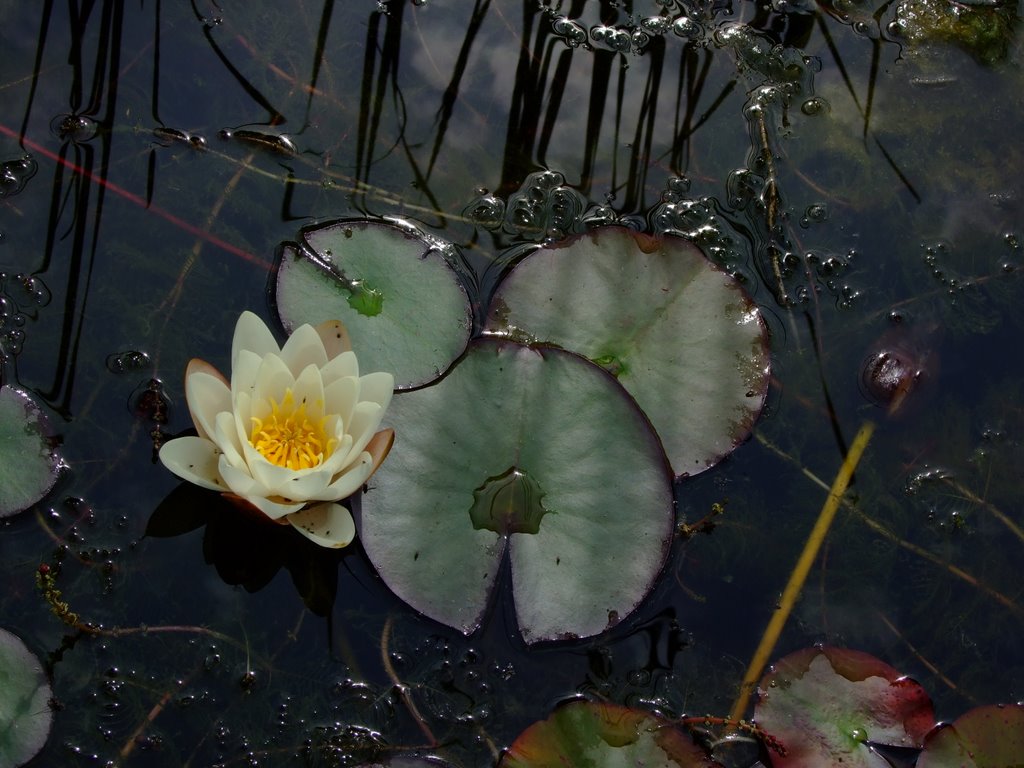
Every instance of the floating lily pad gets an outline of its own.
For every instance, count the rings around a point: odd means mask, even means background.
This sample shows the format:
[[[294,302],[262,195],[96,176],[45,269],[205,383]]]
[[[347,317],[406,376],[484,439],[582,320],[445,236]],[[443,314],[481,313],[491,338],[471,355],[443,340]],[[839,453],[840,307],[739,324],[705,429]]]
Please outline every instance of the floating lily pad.
[[[499,763],[500,768],[581,768],[595,766],[643,766],[651,768],[698,768],[716,766],[682,729],[650,713],[607,703],[577,700],[561,705],[545,720],[532,725],[519,735]]]
[[[17,636],[0,628],[0,765],[4,768],[15,768],[28,762],[44,746],[51,727],[52,713],[49,704],[51,690],[38,660]]]
[[[772,756],[773,768],[817,768],[821,766],[842,765],[848,768],[890,768],[890,763],[877,753],[871,745],[918,748],[935,721],[931,700],[920,685],[869,654],[840,648],[825,647],[800,650],[777,662],[760,683],[755,718],[759,726],[782,742],[787,751],[785,756]]]
[[[500,285],[491,303],[487,326],[492,331],[555,344],[585,356],[608,369],[640,404],[658,431],[675,473],[690,476],[711,467],[747,436],[765,401],[769,366],[766,330],[759,311],[735,280],[713,265],[689,241],[671,237],[658,239],[622,228],[608,227],[560,244],[537,250],[520,262]]]
[[[61,463],[60,456],[51,444],[47,419],[30,395],[11,386],[1,386],[0,391],[0,518],[23,511],[44,497],[56,483]]]
[[[1016,768],[1024,764],[1024,704],[1010,705],[992,705],[975,708],[960,717],[951,724],[938,728],[927,736],[924,750],[917,761],[917,768]]]
[[[520,629],[527,642],[595,635],[632,611],[651,587],[667,556],[674,524],[671,474],[656,435],[633,401],[608,373],[577,355],[555,348],[533,348],[505,340],[485,338],[473,342],[466,356],[437,385],[394,397],[388,415],[400,434],[389,457],[378,472],[362,502],[360,535],[366,552],[391,589],[422,613],[469,634],[480,625],[507,549],[510,557],[512,590]]]
[[[438,378],[465,349],[472,327],[472,313],[467,293],[447,260],[453,257],[453,246],[408,226],[380,221],[350,220],[304,229],[301,235],[302,245],[286,244],[281,247],[274,290],[278,314],[288,334],[304,323],[316,325],[327,320],[341,319],[348,331],[362,369],[393,372],[397,390],[421,385]]]

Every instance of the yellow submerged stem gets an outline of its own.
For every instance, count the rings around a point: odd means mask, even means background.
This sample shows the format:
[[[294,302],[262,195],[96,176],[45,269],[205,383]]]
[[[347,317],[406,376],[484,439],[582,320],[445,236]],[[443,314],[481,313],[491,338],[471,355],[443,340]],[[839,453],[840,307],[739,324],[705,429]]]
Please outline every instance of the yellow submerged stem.
[[[873,433],[875,426],[873,422],[865,422],[860,428],[830,489],[829,494],[786,585],[779,606],[773,614],[749,665],[730,715],[732,720],[740,720],[746,710],[751,695],[758,682],[803,586],[836,514],[857,465]]]

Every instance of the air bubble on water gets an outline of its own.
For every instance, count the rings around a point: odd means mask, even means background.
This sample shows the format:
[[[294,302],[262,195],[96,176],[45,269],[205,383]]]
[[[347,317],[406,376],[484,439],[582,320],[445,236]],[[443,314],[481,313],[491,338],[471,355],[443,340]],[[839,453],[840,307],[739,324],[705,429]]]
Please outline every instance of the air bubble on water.
[[[672,25],[672,32],[677,36],[688,40],[695,41],[702,37],[703,33],[703,27],[699,22],[691,18],[685,16],[681,16],[674,21]]]
[[[816,203],[808,206],[805,210],[805,217],[812,223],[821,223],[828,220],[829,212],[826,204],[820,203]]]
[[[852,27],[855,33],[862,36],[870,38],[877,37],[877,27],[861,20],[853,24]]]
[[[74,114],[61,114],[51,119],[50,128],[54,136],[62,141],[69,141],[75,144],[90,141],[98,131],[98,125],[95,120],[87,116]]]
[[[652,34],[659,35],[663,35],[670,29],[671,25],[670,19],[664,16],[652,16],[641,19],[641,28]]]
[[[806,115],[811,116],[822,114],[827,114],[830,110],[830,105],[826,100],[820,97],[812,97],[805,100],[801,105],[801,112]]]
[[[622,53],[629,52],[632,45],[632,37],[629,32],[625,30],[603,25],[594,25],[590,31],[590,37],[596,43],[607,49]]]
[[[587,43],[587,32],[585,28],[577,22],[564,16],[556,16],[552,21],[552,29],[555,34],[563,39],[568,46],[574,48]]]
[[[109,355],[106,359],[106,368],[113,373],[119,374],[131,372],[138,372],[148,369],[150,365],[150,357],[146,352],[137,350],[129,350]]]

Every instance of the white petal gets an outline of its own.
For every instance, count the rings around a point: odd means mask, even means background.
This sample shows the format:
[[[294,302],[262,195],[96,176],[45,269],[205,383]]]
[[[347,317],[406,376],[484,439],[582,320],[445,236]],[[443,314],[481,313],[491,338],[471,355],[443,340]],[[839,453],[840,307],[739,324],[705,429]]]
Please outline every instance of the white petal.
[[[347,509],[336,503],[323,503],[290,515],[287,519],[299,532],[321,547],[341,548],[347,546],[355,536],[355,526],[351,515]]]
[[[322,466],[303,470],[294,470],[278,466],[263,459],[262,461],[257,460],[249,466],[254,478],[261,483],[266,492],[265,495],[277,496],[289,501],[306,501],[312,498],[318,498],[334,477],[331,471]]]
[[[208,439],[192,436],[185,436],[168,441],[160,448],[159,457],[164,466],[180,478],[204,488],[220,491],[226,490],[218,471],[219,449]]]
[[[290,504],[276,501],[257,494],[250,494],[241,497],[262,512],[268,517],[274,520],[280,519],[286,515],[291,514],[299,510],[304,506],[304,502],[299,502]]]
[[[217,414],[213,436],[213,441],[225,455],[227,460],[234,466],[244,465],[246,463],[241,453],[241,443],[237,433],[235,417],[233,413],[228,410]]]
[[[369,453],[363,452],[353,464],[329,485],[321,498],[325,500],[341,500],[357,492],[369,477],[372,466],[372,458]]]
[[[325,387],[337,380],[348,376],[358,377],[358,362],[355,354],[350,351],[346,351],[334,358],[322,369],[321,373]]]
[[[231,411],[231,393],[223,379],[202,370],[198,370],[190,363],[190,370],[186,375],[185,383],[186,401],[200,437],[208,438],[213,435],[216,416],[220,411]]]
[[[316,325],[315,329],[320,336],[328,359],[333,359],[344,352],[352,349],[348,332],[341,320],[330,320]]]
[[[376,372],[360,377],[359,400],[373,402],[379,404],[382,409],[386,409],[392,398],[394,387],[394,378],[392,374],[384,372]]]
[[[232,345],[232,369],[234,369],[240,350],[244,349],[252,351],[262,358],[269,353],[279,354],[280,349],[270,330],[258,316],[249,311],[244,311],[240,316],[235,329]]]
[[[325,396],[319,367],[311,364],[302,370],[296,380],[294,391],[294,396],[297,403],[305,402],[307,414],[312,421],[318,421],[323,416],[325,407]]]
[[[263,419],[270,413],[270,397],[280,403],[287,388],[294,389],[295,377],[277,354],[267,354],[262,361],[257,376],[251,402],[252,411],[251,415]]]
[[[247,462],[250,473],[260,484],[267,494],[274,494],[276,487],[287,482],[295,473],[295,471],[271,463],[250,445],[246,452]]]
[[[343,427],[347,432],[359,395],[359,379],[349,376],[337,380],[324,387],[325,413],[329,415],[336,415],[341,418]]]
[[[218,470],[228,490],[242,497],[266,495],[264,491],[250,474],[244,466],[232,465],[225,455],[221,455],[218,465]]]
[[[263,358],[252,351],[243,349],[239,351],[233,362],[231,381],[231,389],[233,394],[242,391],[251,394],[254,388],[257,375]]]
[[[324,462],[320,467],[332,477],[343,471],[349,462],[353,441],[352,436],[344,433],[337,437],[338,442],[333,453]]]
[[[347,431],[353,438],[353,443],[347,463],[352,463],[373,437],[379,427],[384,411],[380,405],[370,402],[360,402],[356,407],[351,423],[347,426]]]
[[[314,365],[319,369],[327,364],[328,358],[319,334],[312,326],[306,324],[299,327],[287,340],[281,351],[281,357],[290,370],[296,375],[309,365]]]
[[[244,461],[250,468],[261,456],[251,443],[250,436],[252,427],[251,414],[251,399],[244,391],[235,394],[235,404],[234,413],[236,429],[241,447]]]

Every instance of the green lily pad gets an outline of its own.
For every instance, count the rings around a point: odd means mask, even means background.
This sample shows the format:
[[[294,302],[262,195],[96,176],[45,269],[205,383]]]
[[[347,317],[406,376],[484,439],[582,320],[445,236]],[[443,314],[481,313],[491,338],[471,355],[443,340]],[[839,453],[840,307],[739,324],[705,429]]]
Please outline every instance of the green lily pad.
[[[759,311],[735,280],[716,267],[689,241],[671,237],[659,239],[621,228],[607,227],[559,244],[539,249],[520,262],[502,282],[492,300],[486,327],[493,332],[555,344],[590,358],[610,371],[638,402],[657,429],[676,475],[693,475],[713,465],[746,438],[763,405],[767,390],[769,363],[766,329]]]
[[[0,629],[0,765],[4,768],[15,768],[24,764],[37,754],[45,743],[51,727],[52,713],[49,704],[51,690],[38,660],[18,637],[4,629]]]
[[[23,511],[44,497],[55,484],[62,464],[60,456],[51,444],[47,419],[32,397],[21,390],[3,385],[0,389],[0,518]]]
[[[280,250],[273,292],[279,317],[288,334],[304,323],[315,325],[328,320],[341,320],[347,329],[362,370],[386,370],[394,375],[397,389],[416,387],[438,378],[465,349],[472,327],[472,313],[467,293],[449,263],[455,247],[408,225],[368,220],[349,220],[308,228],[301,232],[302,244],[284,244]]]
[[[1024,704],[983,706],[971,710],[948,725],[941,726],[928,735],[924,748],[917,762],[917,768],[1016,768],[1024,764]]]
[[[396,443],[362,500],[360,535],[367,554],[392,590],[422,613],[468,634],[479,627],[508,549],[513,596],[520,629],[527,643],[598,634],[632,611],[650,589],[667,556],[674,525],[671,473],[656,435],[636,405],[608,373],[577,355],[552,347],[531,347],[487,336],[472,343],[466,356],[437,385],[394,397],[387,417],[396,427]]]
[[[760,683],[755,719],[759,726],[782,742],[787,755],[772,757],[773,768],[818,768],[822,766],[841,765],[847,768],[890,768],[890,763],[872,748],[872,744],[918,749],[935,722],[931,700],[920,685],[869,654],[840,648],[821,647],[800,650],[778,661]]]
[[[546,720],[533,724],[518,736],[499,763],[499,768],[588,768],[592,766],[643,766],[651,768],[705,768],[718,765],[705,754],[682,729],[650,713],[607,703],[576,700],[560,705]]]

